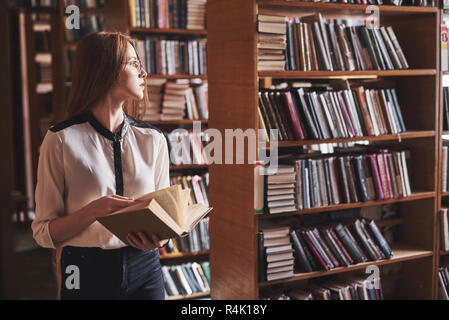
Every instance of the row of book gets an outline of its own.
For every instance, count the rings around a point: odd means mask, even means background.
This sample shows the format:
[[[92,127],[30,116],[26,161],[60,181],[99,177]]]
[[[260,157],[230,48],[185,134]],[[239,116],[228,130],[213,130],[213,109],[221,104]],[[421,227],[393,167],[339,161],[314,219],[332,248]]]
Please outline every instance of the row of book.
[[[170,239],[168,243],[165,247],[159,248],[160,255],[182,253],[193,252],[206,251],[210,249],[209,224],[209,217],[205,217],[191,230],[187,236],[182,237],[178,238]]]
[[[339,267],[348,266],[369,261],[376,261],[384,259],[389,259],[394,255],[388,243],[373,220],[368,223],[363,219],[356,219],[353,223],[347,224],[337,223],[305,228],[293,228],[289,226],[283,226],[275,228],[262,228],[258,235],[259,246],[260,280],[268,281],[292,277],[294,268],[298,272],[302,273],[323,270],[327,271]]]
[[[209,207],[209,202],[207,194],[207,191],[209,183],[209,173],[205,173],[200,175],[179,175],[170,177],[170,185],[180,184],[185,189],[189,188],[191,191],[188,205],[199,203]]]
[[[383,70],[408,69],[409,65],[396,36],[391,26],[373,27],[367,27],[356,21],[327,20],[323,18],[321,13],[299,18],[289,18],[278,16],[263,16],[263,22],[260,17],[258,23],[259,43],[268,36],[263,34],[273,34],[275,38],[271,37],[269,42],[272,46],[259,46],[259,49],[263,49],[263,55],[259,53],[259,71],[270,70],[299,70],[303,71],[320,70],[341,70],[345,71],[364,70]]]
[[[39,62],[41,63],[36,63],[36,77],[37,77],[36,81],[39,82],[52,82],[52,65],[50,61],[50,63],[44,62]]]
[[[172,75],[176,74],[203,75],[207,74],[207,67],[206,40],[174,40],[160,39],[147,36],[134,39],[137,45],[138,53],[143,63],[148,74],[161,74]]]
[[[75,5],[81,8],[97,8],[104,7],[104,0],[64,0],[64,3],[65,7],[66,7],[70,5]]]
[[[443,251],[449,251],[449,224],[448,209],[448,207],[441,208],[440,215],[440,250]]]
[[[332,205],[407,197],[411,195],[411,189],[406,160],[406,151],[395,151],[383,149],[365,154],[356,154],[333,156],[325,156],[318,158],[301,158],[294,160],[295,164],[283,166],[277,169],[275,173],[266,175],[265,200],[265,209],[271,214],[279,213]]]
[[[267,300],[383,300],[383,292],[380,277],[375,277],[372,279],[368,279],[361,277],[353,276],[351,277],[346,277],[342,280],[336,280],[319,283],[314,284],[305,288],[297,287],[285,290],[283,289],[272,289],[262,295],[262,299]]]
[[[9,0],[9,5],[14,5],[20,7],[56,7],[57,5],[57,1],[59,0]]]
[[[326,3],[334,3],[357,4],[385,5],[406,6],[420,6],[437,7],[437,0],[385,0],[387,1],[381,0],[322,0],[324,1],[319,0],[313,2]],[[288,0],[286,1],[299,2],[312,2],[309,0]]]
[[[130,12],[130,22],[132,27],[153,28],[189,29],[194,30],[201,30],[205,29],[206,19],[206,0],[129,0]]]
[[[173,130],[172,132],[164,133],[168,143],[170,158],[170,164],[175,165],[205,164],[209,163],[205,148],[208,143],[206,133],[202,131],[198,133],[186,130]]]
[[[209,262],[203,262],[199,263],[195,262],[190,262],[179,265],[163,266],[161,267],[164,278],[164,284],[166,295],[167,297],[173,296],[190,295],[196,293],[202,293],[210,292],[210,269]]]
[[[323,91],[312,87],[307,91],[303,88],[280,90],[259,90],[259,110],[263,126],[267,130],[278,129],[278,137],[279,141],[288,140],[321,139],[344,138],[398,134],[406,131],[404,122],[395,89],[367,89],[360,85],[351,89],[341,90],[327,90]]]
[[[87,34],[104,30],[105,21],[103,15],[81,15],[79,21],[79,29],[75,28],[71,29],[68,28],[64,28],[65,32],[65,40],[70,43],[78,41]]]
[[[442,184],[441,189],[442,192],[446,192],[449,191],[449,185],[448,181],[449,177],[448,173],[449,161],[449,146],[443,144],[442,149],[442,165],[441,180]],[[447,140],[442,140],[445,141]]]
[[[208,119],[208,82],[200,79],[178,79],[174,80],[160,79],[148,79],[147,84],[149,99],[149,105],[145,112],[143,121],[176,120],[188,119],[193,120]]]

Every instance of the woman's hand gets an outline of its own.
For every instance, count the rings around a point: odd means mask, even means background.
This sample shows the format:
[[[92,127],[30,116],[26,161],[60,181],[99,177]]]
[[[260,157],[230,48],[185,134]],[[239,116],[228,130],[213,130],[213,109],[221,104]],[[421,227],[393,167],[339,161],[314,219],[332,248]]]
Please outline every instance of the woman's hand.
[[[125,207],[133,205],[138,203],[141,201],[130,198],[118,195],[107,195],[109,196],[104,196],[93,201],[88,204],[85,208],[90,214],[93,219],[111,214],[112,213]]]
[[[127,240],[130,245],[135,248],[142,250],[150,251],[156,249],[163,246],[169,241],[168,239],[162,240],[160,240],[158,236],[154,234],[154,235],[151,236],[151,241],[150,238],[143,232],[138,232],[136,233],[129,233],[127,236]]]

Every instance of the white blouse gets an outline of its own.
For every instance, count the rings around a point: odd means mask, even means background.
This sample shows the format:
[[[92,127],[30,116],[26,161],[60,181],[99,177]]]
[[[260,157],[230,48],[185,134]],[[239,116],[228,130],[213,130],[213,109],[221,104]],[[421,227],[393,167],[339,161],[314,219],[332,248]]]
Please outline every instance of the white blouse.
[[[124,114],[124,121],[120,131],[114,134],[104,127],[90,111],[49,128],[41,146],[38,166],[37,183],[35,194],[36,204],[36,214],[32,226],[34,239],[42,247],[53,248],[61,246],[98,247],[105,249],[112,249],[127,246],[123,242],[96,221],[76,236],[62,243],[54,243],[49,232],[49,224],[51,220],[75,212],[92,201],[104,196],[116,194],[128,197],[133,197],[164,188],[169,187],[169,157],[166,139],[160,130],[146,123]]]

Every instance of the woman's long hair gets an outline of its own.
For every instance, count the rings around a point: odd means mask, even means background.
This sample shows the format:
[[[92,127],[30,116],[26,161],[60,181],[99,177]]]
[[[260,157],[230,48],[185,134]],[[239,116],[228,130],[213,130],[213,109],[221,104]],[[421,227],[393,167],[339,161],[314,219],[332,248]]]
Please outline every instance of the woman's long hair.
[[[134,48],[138,58],[142,61],[137,49],[133,41],[128,35],[118,32],[96,32],[87,35],[80,40],[77,44],[76,52],[72,68],[72,82],[66,115],[67,119],[91,109],[97,103],[104,99],[106,95],[118,79],[120,71],[125,67],[127,56],[127,47],[129,42]],[[148,103],[148,95],[145,84],[144,97],[142,100],[130,99],[124,103],[124,111],[131,116],[142,119]]]

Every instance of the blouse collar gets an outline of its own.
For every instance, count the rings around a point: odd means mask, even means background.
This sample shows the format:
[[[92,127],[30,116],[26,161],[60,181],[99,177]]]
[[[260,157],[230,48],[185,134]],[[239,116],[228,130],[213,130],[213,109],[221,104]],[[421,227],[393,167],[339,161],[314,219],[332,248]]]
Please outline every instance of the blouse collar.
[[[129,120],[127,116],[123,110],[123,114],[124,120],[120,130],[118,132],[114,133],[112,132],[108,129],[103,126],[95,117],[93,113],[89,110],[88,110],[86,114],[87,118],[88,121],[95,130],[103,136],[108,139],[112,141],[118,141],[122,140],[126,133],[129,127]]]

